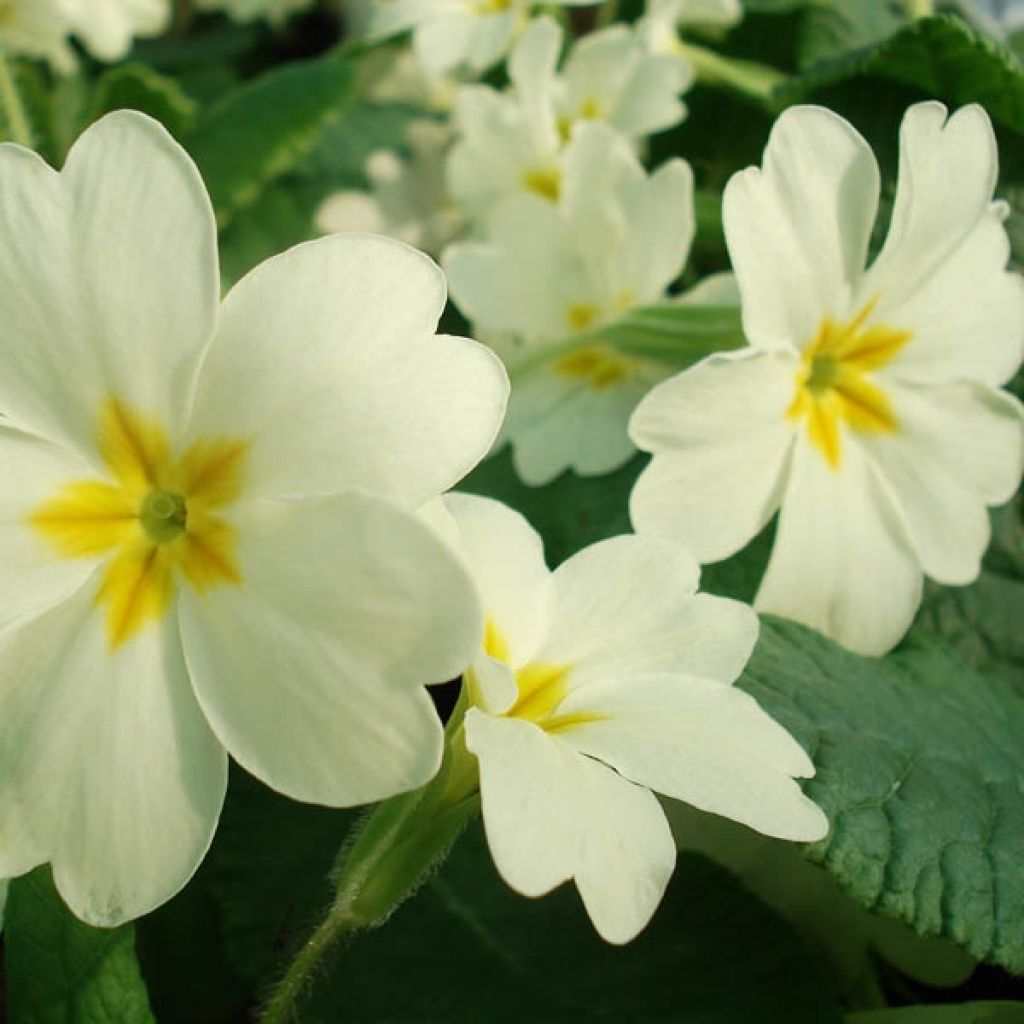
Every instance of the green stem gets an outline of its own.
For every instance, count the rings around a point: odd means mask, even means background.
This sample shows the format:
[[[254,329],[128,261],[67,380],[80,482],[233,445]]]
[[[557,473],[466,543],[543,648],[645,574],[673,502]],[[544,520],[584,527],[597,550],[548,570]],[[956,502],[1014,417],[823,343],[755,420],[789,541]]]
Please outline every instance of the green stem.
[[[790,80],[790,76],[774,68],[754,62],[729,57],[695,44],[679,40],[676,52],[694,67],[698,80],[706,84],[725,87],[752,98],[763,105],[774,106],[776,91]]]
[[[10,65],[5,54],[0,50],[0,99],[11,139],[15,142],[28,148],[33,148],[33,133]]]
[[[461,723],[465,702],[463,697],[446,733],[446,750],[440,772],[425,788],[386,800],[367,816],[352,846],[339,854],[335,899],[331,909],[289,965],[283,978],[272,993],[261,1016],[261,1024],[292,1024],[316,974],[342,939],[381,924],[412,894],[449,849],[468,822],[479,810],[477,761],[466,751]]]

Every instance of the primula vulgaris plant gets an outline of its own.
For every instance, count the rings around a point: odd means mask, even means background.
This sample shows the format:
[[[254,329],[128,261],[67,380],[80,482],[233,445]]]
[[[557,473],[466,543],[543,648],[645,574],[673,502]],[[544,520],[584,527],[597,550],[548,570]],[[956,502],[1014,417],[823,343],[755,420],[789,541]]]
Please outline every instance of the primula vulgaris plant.
[[[941,601],[923,583],[965,587],[979,577],[992,534],[989,509],[1012,501],[1024,470],[1024,415],[1012,387],[1024,353],[1024,286],[1010,256],[1018,214],[998,192],[998,146],[990,115],[960,86],[955,110],[936,100],[903,105],[891,208],[873,147],[843,116],[802,100],[817,82],[711,48],[743,19],[737,0],[653,0],[629,22],[615,4],[377,0],[347,8],[305,0],[0,1],[0,282],[0,878],[12,879],[7,925],[10,1019],[42,1020],[18,950],[88,951],[93,932],[139,920],[144,966],[116,964],[146,1008],[149,913],[206,885],[201,863],[230,890],[258,858],[218,855],[230,760],[282,798],[324,808],[365,808],[336,853],[318,920],[275,924],[272,965],[243,1007],[271,1024],[301,1018],[309,990],[345,939],[386,924],[418,890],[443,888],[448,852],[478,816],[492,868],[512,892],[537,901],[570,882],[590,924],[565,944],[627,946],[652,924],[646,961],[678,940],[671,1017],[697,1002],[704,937],[671,896],[695,865],[677,862],[677,845],[700,847],[735,867],[755,847],[822,863],[860,902],[1024,972],[1024,927],[1000,904],[1024,900],[1024,876],[1006,848],[1024,837],[1024,761],[999,738],[1024,723],[1019,679],[1006,669],[990,603],[956,621],[957,655],[942,647]],[[958,32],[1024,94],[1024,68],[950,17],[911,24],[930,4],[908,3],[901,35],[865,60],[883,63],[903,39]],[[812,1011],[788,990],[777,1019],[828,1020],[886,1002],[880,981],[830,988]],[[754,1019],[774,965],[718,989],[702,1020]],[[1024,544],[1013,510],[1003,511],[990,559],[1013,602],[1024,585]],[[100,954],[59,970],[69,1020],[110,980]],[[973,875],[948,852],[977,846],[962,772],[994,803]],[[931,656],[979,675],[977,703],[964,703],[921,667]],[[271,865],[305,863],[305,833],[268,827],[259,852]],[[56,887],[50,909],[75,941],[34,929],[41,865]],[[312,32],[337,23],[341,49],[294,65],[280,55],[324,47]],[[759,117],[765,144],[759,167],[743,130],[725,124]],[[714,950],[739,940],[729,912],[716,912]],[[137,1019],[124,993],[96,1022]],[[410,991],[399,1019],[436,1019]],[[969,738],[937,755],[930,746],[947,727]],[[224,83],[203,62],[232,48]],[[226,909],[221,924],[246,936],[250,918]],[[783,884],[766,894],[782,913],[793,912]],[[921,858],[909,895],[893,879]],[[912,738],[893,752],[891,719]],[[902,812],[918,823],[901,848]],[[958,901],[992,890],[986,909]],[[284,61],[236,88],[238,75]],[[999,611],[1019,627],[1020,603]]]

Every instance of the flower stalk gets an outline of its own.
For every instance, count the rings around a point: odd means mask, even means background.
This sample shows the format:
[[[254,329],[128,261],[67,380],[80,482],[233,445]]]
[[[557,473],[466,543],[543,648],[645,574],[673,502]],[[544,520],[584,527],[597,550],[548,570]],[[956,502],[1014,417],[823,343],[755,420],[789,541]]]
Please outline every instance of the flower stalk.
[[[267,1002],[261,1018],[262,1024],[291,1024],[316,975],[340,944],[362,930],[380,926],[414,892],[444,856],[479,809],[478,773],[475,759],[466,751],[462,723],[466,703],[465,690],[446,732],[445,754],[440,772],[425,788],[383,801],[365,818],[353,843],[341,849],[335,871],[335,898],[328,913],[300,949]]]
[[[677,46],[677,53],[692,65],[699,81],[705,84],[727,88],[746,96],[770,108],[776,106],[775,98],[779,89],[789,81],[790,76],[774,68],[751,61],[742,60],[726,56],[696,44],[679,40]]]
[[[12,141],[29,148],[33,148],[33,132],[11,66],[5,54],[0,49],[0,101],[9,135]]]

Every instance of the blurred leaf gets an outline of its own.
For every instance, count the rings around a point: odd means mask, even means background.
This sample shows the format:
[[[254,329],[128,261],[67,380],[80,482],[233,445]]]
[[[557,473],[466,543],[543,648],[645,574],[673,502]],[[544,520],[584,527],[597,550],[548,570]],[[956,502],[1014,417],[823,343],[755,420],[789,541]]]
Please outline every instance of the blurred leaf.
[[[1024,1002],[975,1002],[953,1005],[916,1006],[893,1008],[848,1014],[844,1024],[1024,1024]]]
[[[1024,133],[1024,68],[1014,54],[989,37],[974,31],[956,17],[947,15],[922,20],[908,26],[878,45],[819,65],[794,83],[787,98],[797,103],[816,90],[859,75],[866,75],[911,86],[925,94],[958,105],[974,102],[982,104],[993,118],[1019,133]]]
[[[184,92],[177,82],[142,64],[124,64],[105,71],[98,80],[92,102],[89,120],[95,120],[109,112],[120,109],[133,109],[145,113],[159,121],[176,137],[180,137],[188,131],[195,119],[196,105]]]
[[[905,0],[805,0],[806,11],[800,26],[798,41],[798,60],[801,68],[810,68],[820,63],[883,41],[905,26],[909,20]]]
[[[1019,972],[1024,971],[1024,769],[1024,700],[1007,681],[971,669],[954,652],[936,643],[918,645],[881,659],[858,657],[805,627],[769,618],[741,684],[810,751],[818,772],[806,791],[830,815],[830,836],[808,849],[809,858],[824,865],[847,893],[870,910],[904,921],[920,933],[951,938],[977,957]]]
[[[154,1020],[135,954],[133,928],[129,925],[113,929],[94,929],[77,920],[64,905],[54,887],[48,867],[42,867],[11,883],[4,924],[4,937],[8,1024],[153,1024]]]
[[[699,856],[681,855],[665,898],[648,930],[626,947],[613,947],[598,939],[573,888],[566,886],[539,900],[524,899],[507,888],[497,875],[478,826],[471,827],[438,873],[382,929],[359,936],[316,987],[302,1024],[334,1024],[340,1019],[384,1021],[473,1021],[676,1020],[690,1024],[767,1024],[782,1021],[840,1022],[840,1007],[821,967],[796,936],[722,869]]]
[[[318,143],[327,124],[341,117],[354,95],[354,74],[347,61],[331,56],[281,66],[234,90],[203,113],[184,141],[203,173],[222,227],[241,210],[253,204],[272,182],[296,167]]]

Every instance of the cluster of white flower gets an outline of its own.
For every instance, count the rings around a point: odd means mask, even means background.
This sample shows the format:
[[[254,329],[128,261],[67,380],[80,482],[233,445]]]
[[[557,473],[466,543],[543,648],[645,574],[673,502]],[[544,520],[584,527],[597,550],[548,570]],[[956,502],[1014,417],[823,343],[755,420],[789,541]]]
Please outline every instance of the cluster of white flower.
[[[735,683],[757,639],[757,614],[738,602],[696,594],[700,566],[736,553],[778,513],[778,533],[756,606],[806,623],[860,652],[879,655],[899,641],[919,603],[923,574],[952,585],[974,579],[989,533],[986,507],[1009,499],[1024,469],[1022,405],[1002,389],[1024,355],[1024,284],[1007,270],[1006,207],[993,199],[998,154],[983,110],[916,104],[903,120],[898,188],[887,242],[868,263],[880,175],[870,147],[845,120],[819,107],[794,107],[776,121],[761,166],[736,173],[724,192],[724,229],[735,274],[671,296],[694,238],[693,172],[677,157],[648,172],[639,160],[647,137],[680,121],[691,76],[677,26],[728,27],[740,12],[727,0],[655,0],[643,22],[596,31],[568,48],[558,24],[525,1],[390,0],[377,30],[410,28],[423,72],[481,71],[508,52],[508,88],[459,84],[450,122],[414,126],[412,160],[376,155],[370,170],[380,202],[357,209],[369,227],[439,251],[457,304],[489,346],[435,333],[447,293],[435,262],[398,240],[345,232],[297,247],[256,268],[220,302],[216,228],[208,195],[189,156],[150,118],[120,111],[87,129],[59,174],[21,146],[0,146],[1,411],[0,561],[13,584],[0,589],[0,877],[50,862],[61,894],[84,920],[107,926],[148,912],[183,886],[208,849],[225,794],[228,755],[280,793],[336,807],[368,803],[427,785],[448,755],[469,762],[496,867],[514,889],[534,897],[572,878],[599,933],[612,942],[629,941],[654,914],[674,865],[675,849],[656,792],[790,840],[819,840],[828,822],[795,781],[814,774],[808,755]],[[540,485],[566,469],[603,474],[641,449],[653,454],[631,497],[635,535],[594,544],[550,573],[537,535],[518,514],[490,500],[449,493],[498,440],[503,428],[523,480]],[[748,346],[683,371],[618,351],[600,330],[636,306],[739,302]],[[466,710],[447,740],[425,686],[463,675]],[[127,40],[152,3],[109,3]],[[323,210],[323,224],[352,212],[350,195]]]

